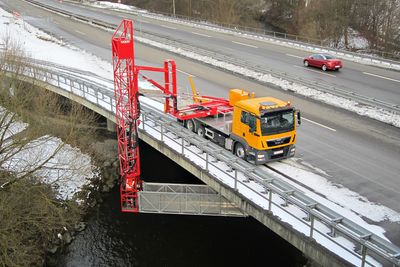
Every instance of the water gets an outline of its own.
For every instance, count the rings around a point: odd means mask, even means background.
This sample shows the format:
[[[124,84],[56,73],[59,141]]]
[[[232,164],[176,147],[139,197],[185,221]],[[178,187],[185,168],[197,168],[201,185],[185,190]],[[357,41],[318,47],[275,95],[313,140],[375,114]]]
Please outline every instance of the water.
[[[117,187],[105,196],[104,201],[89,217],[87,228],[78,234],[75,239],[58,260],[57,266],[205,266],[303,266],[307,261],[299,251],[284,241],[257,221],[251,218],[236,218],[143,214],[121,213],[119,207],[119,189]],[[145,144],[141,142],[142,176],[146,181],[200,183],[197,179]]]

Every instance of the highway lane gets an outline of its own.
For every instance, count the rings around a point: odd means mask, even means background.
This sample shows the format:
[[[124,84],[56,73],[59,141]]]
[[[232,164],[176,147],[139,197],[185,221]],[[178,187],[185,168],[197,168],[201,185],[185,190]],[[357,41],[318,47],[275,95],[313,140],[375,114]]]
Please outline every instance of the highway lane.
[[[133,16],[120,13],[113,11],[86,7],[82,8],[78,5],[73,5],[66,2],[61,4],[55,1],[40,0],[41,2],[71,11],[78,14],[110,22],[117,23],[124,17],[129,17],[136,20],[137,31],[144,31],[152,33],[172,39],[190,43],[196,47],[203,48],[240,59],[244,59],[252,64],[260,66],[266,69],[271,69],[295,74],[300,77],[313,81],[327,83],[358,94],[377,99],[390,103],[400,105],[400,72],[383,69],[375,67],[358,64],[350,61],[344,61],[345,68],[338,72],[327,72],[314,68],[308,68],[302,67],[302,59],[310,53],[275,45],[262,41],[245,39],[227,34],[189,27],[175,23],[165,22],[150,19],[144,16]]]
[[[400,192],[399,176],[400,172],[400,138],[399,129],[338,109],[281,91],[266,87],[197,63],[157,50],[136,43],[136,54],[140,64],[160,65],[164,58],[175,58],[179,69],[196,76],[195,81],[201,93],[226,97],[228,88],[248,88],[260,95],[273,95],[279,98],[290,100],[302,111],[305,118],[298,134],[298,149],[296,159],[300,161],[304,161],[325,171],[332,182],[340,184],[353,190],[372,201],[383,204],[399,212]],[[14,1],[8,4],[14,8],[18,5],[24,12],[27,21],[57,35],[62,35],[63,39],[106,60],[111,60],[110,43],[111,33],[106,32],[68,19],[31,6],[21,1]],[[181,88],[188,88],[187,75],[179,72],[178,80]],[[399,235],[390,237],[400,245]],[[323,125],[336,130],[334,131],[319,125]]]

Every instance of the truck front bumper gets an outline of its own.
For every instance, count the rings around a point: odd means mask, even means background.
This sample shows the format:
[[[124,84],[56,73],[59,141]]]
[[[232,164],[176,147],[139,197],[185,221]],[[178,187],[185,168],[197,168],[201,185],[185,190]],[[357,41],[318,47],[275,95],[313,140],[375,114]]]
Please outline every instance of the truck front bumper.
[[[290,145],[283,147],[279,148],[270,150],[257,150],[253,149],[249,151],[248,155],[249,157],[249,161],[254,161],[255,164],[258,165],[264,164],[268,162],[276,161],[288,158],[293,157],[295,153],[295,145]]]

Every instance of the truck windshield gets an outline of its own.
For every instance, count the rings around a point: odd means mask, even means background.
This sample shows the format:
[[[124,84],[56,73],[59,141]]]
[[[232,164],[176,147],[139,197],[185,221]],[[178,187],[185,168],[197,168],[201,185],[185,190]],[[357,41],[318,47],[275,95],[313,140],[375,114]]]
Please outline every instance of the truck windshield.
[[[278,111],[266,113],[261,115],[260,121],[261,123],[261,131],[263,136],[264,136],[281,133],[294,130],[294,113],[293,109],[288,110]]]

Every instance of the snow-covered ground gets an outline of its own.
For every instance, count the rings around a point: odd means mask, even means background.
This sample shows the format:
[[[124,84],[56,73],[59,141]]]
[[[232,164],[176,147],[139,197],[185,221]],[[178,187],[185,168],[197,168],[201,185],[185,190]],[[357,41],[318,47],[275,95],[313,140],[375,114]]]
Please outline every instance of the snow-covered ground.
[[[380,227],[369,224],[358,215],[362,215],[371,220],[376,222],[380,222],[386,220],[396,223],[400,223],[400,214],[383,206],[370,202],[358,194],[345,188],[339,188],[325,179],[325,178],[316,174],[320,170],[313,172],[304,170],[298,166],[294,160],[289,160],[281,163],[275,163],[274,166],[292,177],[296,177],[315,191],[319,193],[319,196],[313,192],[302,189],[307,195],[320,201],[325,205],[339,213],[344,215],[349,219],[356,222],[363,227],[384,238],[384,234],[385,230]],[[110,62],[106,62],[101,60],[95,56],[63,43],[35,28],[31,26],[19,19],[16,20],[12,15],[0,9],[0,36],[10,36],[23,45],[23,49],[31,56],[38,59],[45,60],[59,64],[60,62],[74,68],[95,73],[112,81],[112,66]],[[80,190],[74,185],[68,185],[64,192],[74,192]],[[106,88],[112,88],[113,85],[99,79],[95,78],[97,82],[102,82]],[[60,140],[54,139],[49,146],[56,146]],[[87,176],[83,176],[78,179],[87,180]],[[78,153],[71,147],[72,153]],[[219,175],[219,179],[223,180],[223,175]],[[83,160],[89,164],[89,159]],[[78,156],[75,154],[70,154],[74,157]],[[257,196],[253,198],[257,202]],[[265,200],[262,204],[259,205],[265,205]],[[52,54],[47,52],[52,50]],[[327,196],[325,199],[321,195]]]
[[[368,40],[362,36],[361,35],[360,33],[355,30],[351,28],[348,31],[348,47],[354,49],[358,50],[367,49],[369,45]],[[343,35],[339,41],[338,48],[342,49],[346,48],[345,42],[345,38]]]
[[[0,168],[16,173],[21,176],[30,173],[41,178],[43,182],[50,184],[58,192],[57,197],[64,199],[72,199],[76,193],[80,191],[84,185],[89,186],[91,181],[96,177],[97,169],[92,165],[90,156],[83,153],[78,149],[63,143],[61,139],[50,136],[43,136],[30,141],[28,144],[24,145],[13,144],[13,136],[25,130],[29,125],[20,121],[10,121],[11,114],[5,112],[4,108],[0,107],[0,117],[5,118],[2,125],[3,126],[0,130],[0,134],[4,136],[3,148],[7,147],[8,153],[0,154],[0,158],[2,161]],[[40,168],[35,170],[39,165],[44,165]],[[78,197],[76,201],[82,201]]]

